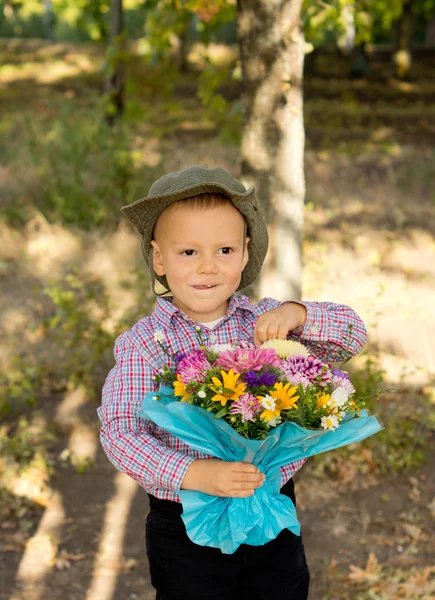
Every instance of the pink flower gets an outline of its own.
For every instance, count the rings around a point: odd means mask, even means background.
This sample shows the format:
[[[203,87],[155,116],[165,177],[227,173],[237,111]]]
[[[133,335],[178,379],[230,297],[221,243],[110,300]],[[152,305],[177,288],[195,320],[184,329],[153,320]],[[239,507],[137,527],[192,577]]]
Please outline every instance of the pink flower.
[[[201,350],[195,350],[185,355],[178,363],[177,368],[177,373],[180,377],[180,379],[183,383],[188,384],[192,382],[198,382],[200,383],[205,382],[206,376],[205,374],[207,370],[211,369],[212,367]]]
[[[297,387],[300,383],[301,384],[303,389],[305,390],[310,383],[310,380],[302,373],[292,373],[294,374],[287,375],[287,379],[292,385],[296,385]]]
[[[252,345],[245,347],[238,347],[231,351],[223,352],[216,362],[216,365],[226,370],[232,369],[237,373],[255,370],[260,370],[267,366],[279,367],[281,362],[279,357],[274,349],[256,347]]]
[[[340,387],[344,388],[349,396],[353,395],[355,392],[355,388],[348,378],[337,376],[334,374],[332,378],[332,382],[333,390],[338,389],[336,388]]]
[[[309,380],[310,383],[315,383],[319,386],[323,387],[332,381],[332,376],[327,364],[323,363],[319,358],[313,357],[291,356],[282,362],[281,367],[287,378],[290,381],[293,376],[302,376]]]
[[[249,421],[254,421],[257,414],[263,410],[263,408],[256,397],[250,393],[245,393],[240,397],[238,401],[233,402],[230,411],[231,414],[241,414],[242,422]]]

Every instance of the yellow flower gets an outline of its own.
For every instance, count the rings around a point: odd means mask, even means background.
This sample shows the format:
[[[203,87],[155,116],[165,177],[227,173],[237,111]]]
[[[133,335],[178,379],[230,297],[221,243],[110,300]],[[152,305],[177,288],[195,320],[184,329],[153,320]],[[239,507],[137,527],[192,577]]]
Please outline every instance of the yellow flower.
[[[264,420],[269,421],[276,417],[279,417],[282,410],[297,408],[297,404],[296,403],[300,396],[294,395],[297,390],[297,386],[290,387],[290,383],[285,384],[278,382],[274,384],[274,389],[265,397],[257,397],[261,404],[267,409],[261,413],[260,417]]]
[[[260,346],[263,348],[273,348],[282,360],[290,356],[301,356],[308,357],[309,355],[308,351],[303,345],[298,342],[288,340],[276,339],[272,339],[265,342]]]
[[[181,396],[181,401],[184,402],[189,402],[191,397],[189,393],[187,392],[185,383],[181,381],[180,376],[181,375],[177,375],[177,381],[173,381],[174,393],[177,396]]]
[[[209,387],[216,393],[212,398],[212,400],[221,402],[222,406],[226,406],[227,400],[238,400],[241,395],[245,392],[247,384],[243,383],[237,384],[240,374],[233,371],[231,368],[228,373],[222,369],[220,372],[222,377],[222,381],[216,377],[211,377],[214,385]]]
[[[320,393],[322,394],[317,395],[317,403],[316,408],[321,408],[327,405],[331,397],[330,395],[325,393]]]

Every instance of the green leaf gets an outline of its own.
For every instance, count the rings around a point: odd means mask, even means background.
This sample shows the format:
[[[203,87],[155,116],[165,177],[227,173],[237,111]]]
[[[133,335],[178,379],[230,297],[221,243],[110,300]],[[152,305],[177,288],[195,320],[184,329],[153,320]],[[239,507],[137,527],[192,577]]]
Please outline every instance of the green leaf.
[[[229,410],[228,406],[225,406],[216,414],[214,418],[217,419],[221,418],[229,414]]]

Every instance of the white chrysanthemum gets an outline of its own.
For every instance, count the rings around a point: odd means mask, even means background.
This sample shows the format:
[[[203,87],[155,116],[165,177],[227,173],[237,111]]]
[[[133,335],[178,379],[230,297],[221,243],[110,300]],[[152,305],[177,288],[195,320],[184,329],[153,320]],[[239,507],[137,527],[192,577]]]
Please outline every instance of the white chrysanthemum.
[[[308,350],[301,343],[288,340],[276,339],[272,339],[265,342],[260,346],[263,348],[273,348],[282,360],[290,356],[301,356],[308,357],[309,355]]]
[[[162,343],[164,339],[164,332],[159,330],[155,332],[153,337],[154,341],[158,343]]]
[[[344,388],[339,386],[332,392],[331,397],[330,404],[328,403],[331,406],[338,407],[340,408],[344,406],[348,400],[349,396],[348,391]]]
[[[233,345],[229,343],[223,343],[221,344],[214,344],[207,347],[207,351],[208,350],[219,355],[224,352],[230,351],[234,349]]]
[[[202,390],[200,391],[199,391],[197,395],[198,395],[199,398],[204,399],[206,396],[206,392]]]
[[[275,417],[268,421],[267,420],[267,425],[270,427],[275,427],[280,424],[282,420],[281,416],[275,416]]]
[[[321,418],[321,426],[326,430],[335,430],[339,425],[338,417],[334,415],[329,415]]]
[[[259,398],[259,403],[260,401],[261,406],[267,410],[271,411],[275,410],[276,406],[276,400],[272,397],[269,395],[264,396],[266,397]]]

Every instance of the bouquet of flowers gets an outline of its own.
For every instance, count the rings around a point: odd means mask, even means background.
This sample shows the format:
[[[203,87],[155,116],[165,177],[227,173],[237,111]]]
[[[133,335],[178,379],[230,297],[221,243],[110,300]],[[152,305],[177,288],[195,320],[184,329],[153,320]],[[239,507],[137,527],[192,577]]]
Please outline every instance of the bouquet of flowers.
[[[241,543],[260,545],[275,538],[286,526],[299,536],[300,528],[292,501],[280,493],[280,467],[291,462],[359,441],[379,431],[381,427],[377,419],[362,409],[364,402],[356,398],[355,389],[346,372],[336,369],[312,356],[302,344],[286,340],[270,340],[259,346],[243,342],[238,345],[224,344],[205,347],[198,328],[200,348],[185,354],[176,353],[173,368],[164,367],[154,380],[162,386],[157,393],[147,394],[138,415],[153,421],[195,449],[223,460],[253,462],[266,476],[266,482],[251,496],[243,499],[215,497],[199,492],[183,490],[178,491],[183,507],[183,518],[189,537],[196,543],[220,548],[225,553],[233,553]],[[162,339],[155,338],[166,353]]]

